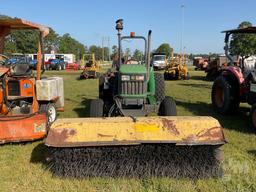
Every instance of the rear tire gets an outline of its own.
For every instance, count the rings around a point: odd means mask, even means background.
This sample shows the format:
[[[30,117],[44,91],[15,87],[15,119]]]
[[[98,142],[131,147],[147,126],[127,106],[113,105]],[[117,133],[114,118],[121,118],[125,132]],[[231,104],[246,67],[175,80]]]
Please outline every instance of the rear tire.
[[[238,110],[239,104],[238,96],[236,93],[236,87],[229,82],[225,77],[221,76],[220,76],[216,78],[212,87],[211,100],[212,98],[212,104],[214,108],[218,113],[225,114],[229,114],[233,113]]]
[[[62,69],[61,65],[58,65],[57,68],[58,71],[62,70]]]
[[[158,115],[161,116],[175,116],[177,115],[176,104],[173,98],[169,97],[165,97],[163,101],[161,103],[159,109]]]
[[[180,79],[180,72],[177,68],[175,71],[175,78],[173,79],[178,80]]]
[[[181,77],[182,80],[189,80],[190,78],[190,77],[189,73],[185,74],[182,74]]]
[[[98,72],[96,72],[96,74],[95,78],[98,78],[102,75]]]
[[[92,100],[90,104],[90,117],[103,117],[103,108],[104,104],[103,100],[99,99],[94,99],[96,100]]]
[[[190,74],[188,72],[185,78],[185,80],[189,80],[190,78]]]
[[[161,102],[165,97],[165,84],[164,77],[163,75],[159,73],[155,73],[154,75],[155,79],[155,97],[157,102]]]
[[[168,73],[166,72],[164,72],[164,80],[169,80]]]
[[[104,89],[105,75],[103,75],[99,77],[99,97],[100,99],[104,99]]]

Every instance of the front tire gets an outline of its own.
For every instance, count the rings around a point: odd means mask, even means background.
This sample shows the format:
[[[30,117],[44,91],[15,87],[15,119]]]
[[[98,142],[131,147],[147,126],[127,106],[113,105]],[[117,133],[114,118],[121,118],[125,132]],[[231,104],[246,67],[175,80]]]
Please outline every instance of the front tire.
[[[61,65],[58,65],[57,68],[58,71],[62,70],[62,69]]]
[[[157,102],[161,102],[165,97],[165,83],[163,75],[159,73],[155,73],[154,75],[155,79],[155,97]]]
[[[161,103],[159,109],[158,115],[161,116],[175,116],[177,115],[176,104],[173,98],[169,97],[165,97],[163,101]]]
[[[212,104],[214,108],[218,113],[225,114],[230,114],[238,110],[239,104],[238,96],[236,93],[236,87],[228,81],[225,77],[221,76],[220,76],[216,78],[212,87],[211,100],[212,98]]]
[[[102,99],[95,99],[91,101],[90,106],[90,117],[103,117],[103,109],[104,103]]]
[[[49,103],[47,104],[42,104],[40,107],[40,112],[42,113],[46,113],[47,121],[47,126],[49,127],[57,118],[57,111],[55,106],[54,103]]]

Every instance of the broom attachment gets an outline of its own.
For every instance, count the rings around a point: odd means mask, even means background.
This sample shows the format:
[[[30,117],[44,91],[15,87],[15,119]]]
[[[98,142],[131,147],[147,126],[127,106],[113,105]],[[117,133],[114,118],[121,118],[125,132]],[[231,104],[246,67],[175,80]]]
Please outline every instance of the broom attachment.
[[[166,177],[179,178],[183,177],[196,179],[221,176],[222,172],[220,165],[220,159],[217,158],[219,152],[218,147],[214,146],[172,146],[168,144],[152,145],[129,146],[100,147],[60,148],[50,148],[49,147],[52,159],[49,165],[51,171],[55,176],[64,177],[86,178],[89,177],[130,177],[135,178],[158,177]]]
[[[46,140],[46,144],[49,149],[51,157],[49,164],[49,168],[55,176],[80,178],[89,177],[135,177],[139,178],[148,177],[171,177],[178,178],[182,177],[195,178],[203,178],[220,176],[222,171],[220,166],[221,160],[220,146],[225,143],[225,141],[222,129],[217,120],[210,117],[149,117],[138,118],[136,122],[129,118],[123,117],[121,118],[109,118],[105,119],[97,118],[71,119],[67,119],[56,121],[50,130]]]

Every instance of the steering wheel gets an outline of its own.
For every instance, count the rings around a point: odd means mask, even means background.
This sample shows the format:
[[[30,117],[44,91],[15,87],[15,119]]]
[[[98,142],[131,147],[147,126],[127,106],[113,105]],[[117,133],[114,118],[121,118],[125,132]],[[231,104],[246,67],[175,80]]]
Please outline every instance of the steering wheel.
[[[0,66],[1,66],[5,65],[7,60],[9,59],[6,55],[0,54]]]

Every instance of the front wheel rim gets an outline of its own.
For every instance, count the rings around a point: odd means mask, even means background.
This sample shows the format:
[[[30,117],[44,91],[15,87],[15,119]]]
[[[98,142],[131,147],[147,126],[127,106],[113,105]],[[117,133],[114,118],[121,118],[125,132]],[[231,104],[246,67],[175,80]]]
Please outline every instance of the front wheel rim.
[[[50,106],[48,110],[48,119],[49,123],[53,123],[55,121],[56,117],[56,110],[54,106]]]
[[[224,91],[223,87],[219,86],[217,86],[216,89],[215,96],[215,100],[216,104],[218,107],[222,107],[224,103]]]

